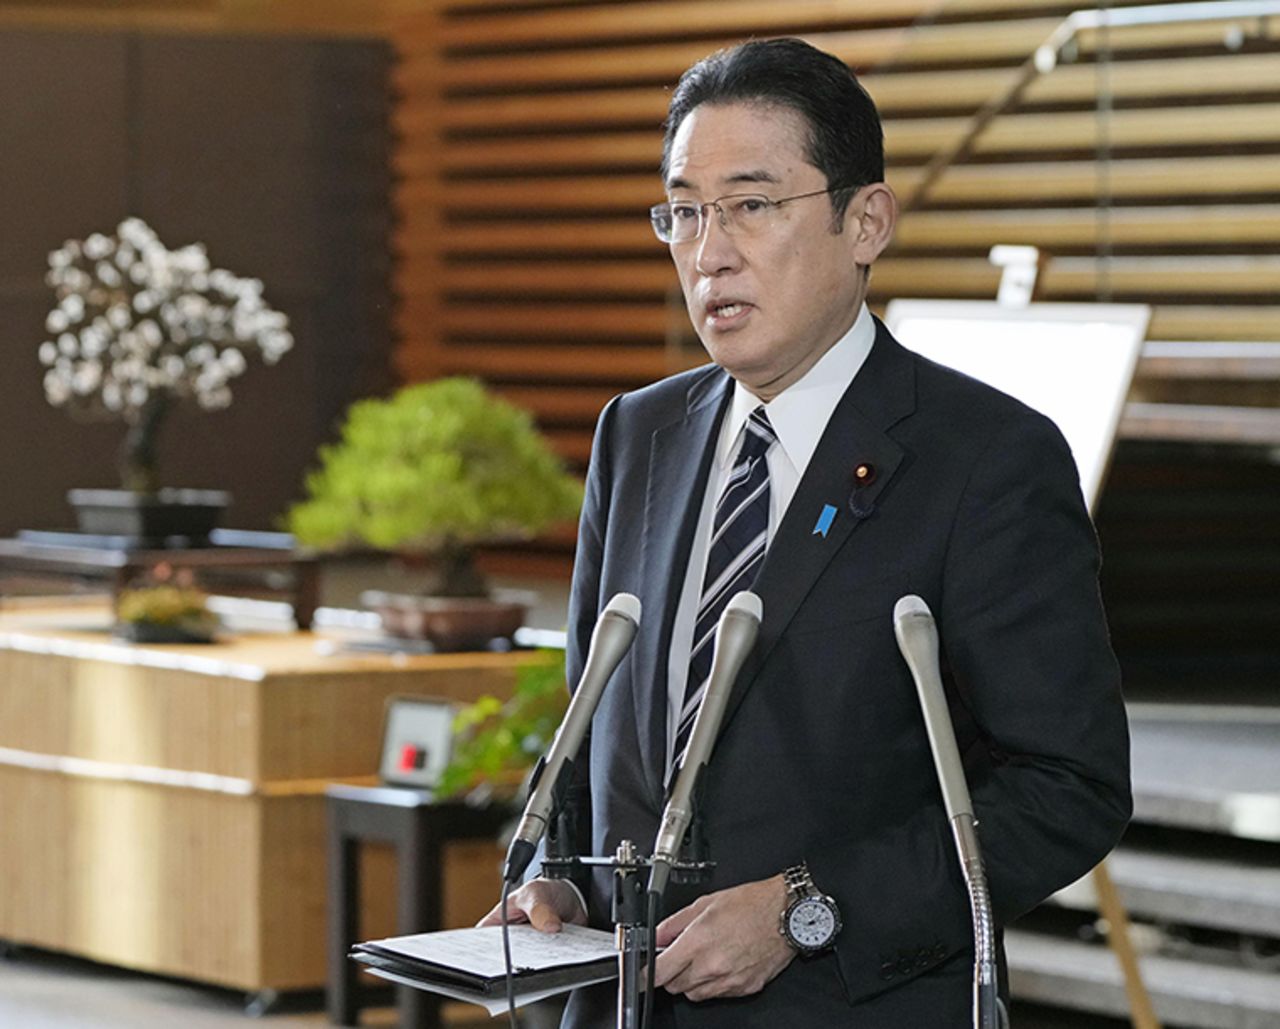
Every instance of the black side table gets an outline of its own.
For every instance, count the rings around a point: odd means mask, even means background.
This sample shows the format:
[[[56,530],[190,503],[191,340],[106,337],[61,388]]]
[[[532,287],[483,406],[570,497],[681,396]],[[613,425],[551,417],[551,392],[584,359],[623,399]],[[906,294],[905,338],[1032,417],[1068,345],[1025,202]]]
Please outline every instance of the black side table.
[[[500,805],[478,808],[455,802],[434,802],[431,792],[395,787],[364,787],[334,784],[326,788],[328,873],[327,1010],[331,1024],[356,1027],[361,1006],[356,965],[346,957],[351,945],[362,941],[359,925],[358,844],[367,841],[390,843],[395,847],[397,867],[397,934],[408,934],[442,929],[443,848],[448,841],[495,836],[511,813]],[[401,1029],[440,1029],[440,997],[409,987],[397,987]]]

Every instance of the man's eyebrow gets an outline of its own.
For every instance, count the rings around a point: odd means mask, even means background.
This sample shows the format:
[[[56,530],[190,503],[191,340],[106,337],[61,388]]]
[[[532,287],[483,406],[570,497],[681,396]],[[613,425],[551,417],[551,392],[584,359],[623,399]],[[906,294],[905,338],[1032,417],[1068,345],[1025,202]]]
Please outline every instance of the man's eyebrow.
[[[776,185],[781,183],[781,179],[773,173],[762,169],[758,169],[736,173],[722,180],[728,184],[749,183],[767,183]],[[677,176],[667,180],[666,187],[668,192],[678,189],[694,189],[693,184],[682,177]]]
[[[729,177],[726,181],[732,183],[754,183],[763,182],[773,184],[780,184],[780,178],[767,170],[755,170],[736,174]]]

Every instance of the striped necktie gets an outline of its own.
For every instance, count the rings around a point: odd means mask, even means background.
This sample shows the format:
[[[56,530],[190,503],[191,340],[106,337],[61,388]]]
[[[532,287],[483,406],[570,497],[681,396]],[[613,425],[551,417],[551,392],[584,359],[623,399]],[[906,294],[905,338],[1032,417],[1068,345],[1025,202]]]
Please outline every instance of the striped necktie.
[[[777,438],[762,405],[753,411],[746,424],[737,458],[716,505],[703,585],[697,611],[685,695],[668,763],[668,784],[674,781],[675,773],[684,757],[695,717],[703,697],[713,661],[715,629],[729,600],[738,592],[752,587],[766,553],[770,502],[769,474],[766,454]]]

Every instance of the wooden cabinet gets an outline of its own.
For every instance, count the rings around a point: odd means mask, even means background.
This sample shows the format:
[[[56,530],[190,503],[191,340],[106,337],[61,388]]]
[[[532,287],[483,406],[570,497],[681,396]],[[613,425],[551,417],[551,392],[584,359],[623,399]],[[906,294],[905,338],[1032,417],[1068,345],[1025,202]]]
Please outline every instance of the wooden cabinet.
[[[412,657],[334,652],[309,633],[247,635],[205,647],[141,647],[110,642],[106,607],[69,605],[0,611],[0,938],[85,956],[103,962],[247,990],[316,988],[324,984],[325,903],[324,788],[329,782],[374,782],[386,697],[411,693],[467,700],[486,692],[509,693],[517,666],[531,655],[461,654]],[[445,924],[468,924],[491,905],[497,894],[500,855],[495,843],[457,844],[446,867]],[[371,936],[394,932],[391,855],[369,853],[363,900],[366,928]]]

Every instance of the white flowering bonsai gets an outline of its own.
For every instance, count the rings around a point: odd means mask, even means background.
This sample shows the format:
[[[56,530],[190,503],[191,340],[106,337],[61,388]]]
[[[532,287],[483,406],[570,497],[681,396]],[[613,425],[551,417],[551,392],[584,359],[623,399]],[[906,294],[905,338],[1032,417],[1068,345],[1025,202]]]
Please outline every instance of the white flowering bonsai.
[[[121,483],[128,490],[153,494],[158,488],[156,443],[160,428],[175,402],[192,401],[207,410],[223,408],[231,403],[230,381],[243,373],[253,355],[272,365],[294,345],[287,317],[264,303],[261,281],[211,267],[203,244],[195,243],[170,251],[142,219],[127,218],[112,236],[96,233],[83,240],[72,240],[50,253],[47,280],[58,300],[45,321],[49,337],[39,347],[46,396],[51,405],[126,421],[128,428],[120,453]]]

